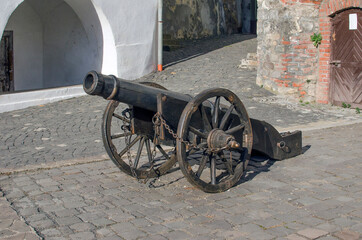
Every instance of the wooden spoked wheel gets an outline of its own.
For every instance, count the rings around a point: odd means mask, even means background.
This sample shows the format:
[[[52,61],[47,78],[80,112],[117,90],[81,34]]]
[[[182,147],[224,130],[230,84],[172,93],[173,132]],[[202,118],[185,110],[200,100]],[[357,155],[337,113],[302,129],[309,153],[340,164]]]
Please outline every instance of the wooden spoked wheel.
[[[152,137],[148,135],[132,134],[132,127],[131,125],[133,113],[133,107],[114,101],[110,101],[103,115],[102,130],[102,137],[105,148],[110,158],[115,164],[119,168],[124,172],[131,176],[141,179],[156,177],[165,173],[176,163],[175,151],[169,147],[160,144],[154,145]],[[154,83],[143,83],[143,84],[154,87],[166,89],[159,85]]]
[[[203,91],[190,101],[186,106],[179,121],[177,133],[178,137],[176,147],[177,156],[180,168],[188,181],[193,185],[206,192],[212,193],[225,191],[235,185],[240,179],[247,166],[251,153],[253,140],[251,123],[244,105],[236,95],[227,89],[216,88]]]

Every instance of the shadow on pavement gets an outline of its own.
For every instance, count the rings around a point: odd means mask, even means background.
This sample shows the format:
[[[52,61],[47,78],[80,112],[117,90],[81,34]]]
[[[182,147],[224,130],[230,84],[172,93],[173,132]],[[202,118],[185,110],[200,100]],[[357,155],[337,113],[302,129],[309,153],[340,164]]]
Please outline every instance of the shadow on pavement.
[[[176,50],[170,51],[163,51],[163,63],[165,68],[176,64],[210,52],[227,46],[235,43],[245,41],[251,39],[256,38],[256,35],[250,35],[234,34],[230,36],[224,36],[214,37],[209,39],[189,40],[180,40],[178,41],[181,48]]]
[[[278,160],[271,159],[266,156],[261,155],[257,154],[259,155],[252,155],[247,167],[246,172],[245,172],[240,180],[234,187],[251,180],[259,174],[263,172],[268,172],[270,167]]]

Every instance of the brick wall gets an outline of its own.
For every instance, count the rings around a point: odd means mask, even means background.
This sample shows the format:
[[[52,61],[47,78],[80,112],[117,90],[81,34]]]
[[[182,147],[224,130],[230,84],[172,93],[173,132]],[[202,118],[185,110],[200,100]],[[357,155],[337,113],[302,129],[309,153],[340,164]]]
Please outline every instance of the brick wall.
[[[289,95],[309,101],[316,101],[322,103],[328,103],[330,74],[329,65],[331,47],[330,43],[331,29],[331,19],[330,15],[340,10],[352,7],[361,7],[361,0],[258,0],[258,57],[259,61],[257,83],[276,93]],[[315,33],[321,33],[323,39],[321,45],[317,49],[313,44],[309,37]]]

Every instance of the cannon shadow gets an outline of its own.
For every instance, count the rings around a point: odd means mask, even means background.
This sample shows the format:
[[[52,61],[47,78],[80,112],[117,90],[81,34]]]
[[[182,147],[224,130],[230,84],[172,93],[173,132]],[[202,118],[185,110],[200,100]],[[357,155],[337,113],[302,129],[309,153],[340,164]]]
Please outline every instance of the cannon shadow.
[[[250,181],[258,175],[264,172],[268,172],[271,166],[273,166],[277,162],[281,160],[276,160],[271,158],[256,151],[253,151],[246,170],[241,178],[238,182],[234,187],[238,186],[246,182]],[[185,176],[181,176],[168,182],[164,182],[159,184],[155,184],[157,179],[151,179],[148,183],[150,188],[160,188],[164,187],[169,186],[185,178]],[[168,175],[180,170],[180,169],[177,163],[175,166],[166,172],[163,176]],[[306,153],[311,147],[311,145],[305,145],[302,149],[302,154]],[[192,165],[197,163],[197,155],[196,153],[194,157],[195,161]],[[280,161],[286,161],[285,159]]]
[[[234,187],[249,181],[256,177],[259,174],[264,172],[268,172],[270,168],[275,162],[282,161],[287,161],[287,159],[283,160],[278,160],[272,159],[258,152],[253,152],[252,155],[245,172],[239,181]],[[311,147],[311,145],[305,145],[302,149],[302,154],[305,154]]]

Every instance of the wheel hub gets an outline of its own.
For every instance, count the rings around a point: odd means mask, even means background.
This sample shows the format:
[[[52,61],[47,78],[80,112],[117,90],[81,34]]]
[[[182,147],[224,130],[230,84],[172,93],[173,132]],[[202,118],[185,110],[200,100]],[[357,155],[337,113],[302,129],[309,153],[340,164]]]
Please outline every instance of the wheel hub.
[[[232,135],[226,134],[223,130],[219,129],[213,129],[209,134],[207,140],[208,146],[213,152],[217,152],[223,150],[223,149],[238,148],[240,147],[240,145],[235,139]]]

